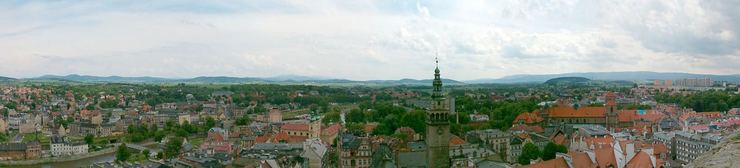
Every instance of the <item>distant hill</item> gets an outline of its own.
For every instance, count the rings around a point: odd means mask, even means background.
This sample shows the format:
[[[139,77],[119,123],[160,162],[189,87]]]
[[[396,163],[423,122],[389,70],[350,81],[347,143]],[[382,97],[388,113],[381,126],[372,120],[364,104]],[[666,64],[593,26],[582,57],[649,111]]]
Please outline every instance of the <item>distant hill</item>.
[[[570,84],[587,84],[590,80],[590,79],[582,77],[560,77],[556,78],[550,79],[545,82],[545,84],[551,85]]]
[[[14,81],[17,79],[13,78],[0,76],[0,81]]]
[[[483,79],[466,81],[464,82],[473,84],[482,83],[541,83],[553,78],[566,77],[582,77],[594,80],[606,80],[610,81],[617,80],[629,81],[644,80],[669,80],[689,78],[710,78],[715,81],[721,81],[740,82],[740,74],[730,75],[690,74],[692,73],[667,73],[661,72],[639,71],[630,71],[626,72],[596,72],[574,73],[552,74],[522,75],[513,75],[504,77],[497,79]]]
[[[343,79],[335,79],[316,77],[312,77],[292,75],[286,75],[271,77],[260,78],[256,77],[239,77],[217,76],[204,76],[192,78],[180,79],[176,79],[152,77],[129,77],[111,76],[105,77],[81,75],[72,74],[64,76],[50,75],[46,75],[35,78],[29,78],[24,80],[37,81],[83,82],[101,82],[124,83],[188,83],[211,84],[305,84],[328,85],[379,85],[383,86],[390,85],[431,85],[432,81],[431,79],[418,80],[414,79],[388,80],[378,80],[358,81]],[[449,79],[442,79],[446,85],[462,85],[466,83]]]
[[[249,78],[229,77],[222,76],[214,77],[208,77],[202,76],[204,77],[199,77],[188,79],[177,80],[173,80],[173,82],[188,83],[252,83],[261,80],[258,78]]]
[[[111,82],[134,83],[140,83],[161,82],[166,81],[171,79],[152,77],[132,77],[110,76],[105,77],[82,75],[73,74],[64,76],[50,75],[45,75],[40,77],[34,78],[30,78],[30,80],[64,80],[68,81],[87,82]]]

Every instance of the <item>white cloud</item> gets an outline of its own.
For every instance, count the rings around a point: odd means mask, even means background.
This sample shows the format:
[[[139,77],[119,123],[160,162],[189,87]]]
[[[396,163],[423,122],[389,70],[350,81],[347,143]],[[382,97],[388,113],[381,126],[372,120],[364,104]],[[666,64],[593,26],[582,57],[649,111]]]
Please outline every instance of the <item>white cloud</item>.
[[[6,2],[0,3],[0,65],[0,76],[27,77],[49,74],[70,74],[189,77],[207,75],[250,76],[267,76],[290,74],[360,79],[430,78],[434,55],[438,54],[445,77],[460,79],[488,78],[527,73],[553,73],[591,71],[628,71],[639,70],[731,74],[740,73],[740,42],[738,38],[740,15],[734,12],[740,4],[726,1],[580,1],[576,0],[546,1],[533,0],[489,1],[342,1],[322,0],[309,3],[297,1],[204,2],[200,1],[112,2],[73,3],[67,2]]]

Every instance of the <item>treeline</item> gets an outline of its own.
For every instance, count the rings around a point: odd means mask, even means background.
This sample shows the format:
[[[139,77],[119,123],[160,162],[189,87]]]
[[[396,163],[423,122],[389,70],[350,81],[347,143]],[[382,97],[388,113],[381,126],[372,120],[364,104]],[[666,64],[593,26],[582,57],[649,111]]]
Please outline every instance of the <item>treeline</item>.
[[[376,135],[391,135],[395,133],[395,130],[401,127],[409,127],[418,133],[423,133],[425,130],[425,111],[418,109],[416,109],[409,111],[404,107],[396,106],[388,102],[373,103],[365,102],[366,103],[361,103],[357,109],[352,109],[345,117],[347,123],[348,121],[348,129],[355,134],[361,134],[366,133],[362,129],[364,124],[367,122],[377,122],[378,125],[371,134]]]
[[[512,127],[512,123],[519,114],[523,112],[531,112],[537,108],[537,103],[540,100],[533,99],[514,101],[511,100],[495,102],[487,99],[477,99],[463,96],[456,98],[456,111],[461,114],[461,118],[469,116],[466,115],[476,113],[481,114],[485,114],[489,116],[489,122],[484,125],[483,128],[489,128],[506,130]],[[466,131],[465,126],[462,126],[464,132]]]
[[[674,103],[679,105],[683,107],[691,108],[696,111],[700,112],[719,111],[727,111],[732,108],[736,108],[740,107],[740,96],[723,91],[701,91],[703,92],[698,92],[684,96],[682,95],[671,95],[664,93],[658,94],[653,97],[657,102],[662,103]]]
[[[173,120],[165,122],[164,128],[160,128],[155,124],[150,124],[150,125],[142,123],[138,124],[132,124],[127,127],[126,139],[130,142],[136,143],[151,139],[158,142],[169,135],[173,135],[179,137],[188,137],[199,134],[204,134],[210,129],[214,127],[218,124],[214,118],[210,117],[206,117],[202,123],[198,124],[193,124],[186,122],[179,124]]]

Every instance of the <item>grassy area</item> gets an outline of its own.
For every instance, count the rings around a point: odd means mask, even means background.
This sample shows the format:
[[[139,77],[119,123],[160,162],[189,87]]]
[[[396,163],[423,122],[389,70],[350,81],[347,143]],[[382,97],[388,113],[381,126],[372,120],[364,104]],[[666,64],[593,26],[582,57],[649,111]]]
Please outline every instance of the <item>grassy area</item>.
[[[194,146],[196,147],[200,146],[203,142],[205,138],[203,137],[198,137],[196,138],[188,139],[189,143],[190,143]]]
[[[285,112],[283,112],[283,119],[288,119],[293,118],[299,115],[308,114],[308,109],[300,109],[296,110],[293,110]]]
[[[28,134],[24,134],[23,141],[21,142],[27,142],[34,141],[38,139],[39,140],[41,144],[47,144],[47,146],[50,142],[50,137],[46,136],[41,133],[38,134],[38,138],[36,133],[29,133]]]

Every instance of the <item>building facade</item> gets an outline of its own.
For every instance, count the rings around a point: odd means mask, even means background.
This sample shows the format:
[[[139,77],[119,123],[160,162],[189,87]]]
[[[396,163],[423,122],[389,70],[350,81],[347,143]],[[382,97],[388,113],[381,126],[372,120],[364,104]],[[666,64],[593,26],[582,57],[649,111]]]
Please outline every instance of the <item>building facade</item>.
[[[445,167],[444,168],[450,167],[449,140],[450,140],[449,119],[450,118],[448,101],[446,101],[442,88],[442,81],[440,75],[440,71],[437,65],[434,76],[431,109],[427,111],[425,119],[426,123],[426,127],[425,142],[427,146],[426,156],[427,166],[431,168]]]
[[[675,133],[676,144],[675,148],[676,154],[676,160],[682,163],[686,164],[693,161],[703,153],[707,151],[717,144],[721,141],[721,137],[715,135],[707,134],[703,135],[699,134],[682,131]]]
[[[338,148],[340,153],[339,160],[340,168],[366,168],[371,166],[372,160],[371,142],[369,137],[361,137],[350,134],[342,134],[341,137]]]
[[[56,136],[51,138],[50,145],[50,152],[52,156],[68,156],[75,155],[84,154],[88,153],[88,149],[89,149],[88,145],[83,143],[71,143],[65,138]]]

